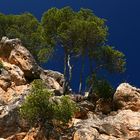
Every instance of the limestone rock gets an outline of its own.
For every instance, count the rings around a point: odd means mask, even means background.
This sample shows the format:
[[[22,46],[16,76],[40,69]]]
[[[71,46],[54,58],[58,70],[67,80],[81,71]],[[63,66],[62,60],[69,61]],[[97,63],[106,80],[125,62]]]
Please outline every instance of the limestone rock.
[[[27,84],[26,83],[26,80],[24,76],[24,72],[17,66],[16,65],[5,62],[3,62],[3,65],[5,69],[5,71],[7,71],[9,75],[11,82],[14,82],[16,86],[23,85]]]
[[[9,79],[10,82],[7,82],[7,81],[0,78],[1,81],[0,82],[1,87],[5,90],[7,90],[8,86],[9,88],[12,81],[16,86],[17,86],[32,82],[35,79],[41,79],[45,81],[48,88],[53,89],[57,93],[61,93],[62,95],[63,90],[64,78],[63,74],[60,73],[55,71],[49,70],[44,70],[38,65],[33,57],[29,51],[24,47],[19,39],[8,39],[7,37],[3,37],[0,43],[0,59],[2,62],[5,68],[5,70],[9,73],[7,74],[10,78]],[[5,75],[2,77],[6,77],[6,73]]]
[[[2,39],[0,43],[0,51],[1,53],[0,54],[2,58],[8,59],[9,55],[10,55],[11,51],[15,46],[19,44],[20,46],[21,44],[21,42],[18,38],[14,39],[10,39],[6,37],[2,37]]]
[[[28,50],[24,47],[20,45],[16,45],[13,50],[12,50],[8,60],[9,60],[10,63],[13,64],[17,65],[24,73],[25,77],[27,77],[29,80],[35,78],[39,78],[40,72],[40,68],[37,64],[35,60]]]
[[[95,129],[91,127],[89,128],[78,129],[74,134],[74,136],[73,140],[95,140],[99,135],[98,131]]]
[[[104,114],[107,114],[111,112],[113,108],[113,101],[112,103],[111,99],[104,99],[102,98],[98,100],[97,99],[96,104],[95,111],[98,112],[100,112]]]
[[[0,106],[0,136],[6,137],[11,135],[18,131],[19,131],[19,126],[20,122],[19,121],[19,117],[17,112],[17,108],[23,103],[25,97],[28,95],[29,91],[29,87],[25,86],[23,87],[24,86],[20,87],[19,87],[14,90],[6,92],[12,97],[3,97],[3,102]]]
[[[45,75],[46,75],[53,78],[54,79],[59,83],[61,87],[63,86],[64,82],[64,75],[59,72],[50,70],[44,70]]]
[[[88,131],[86,130],[96,129],[98,133],[96,133],[96,138],[92,138],[92,140],[97,140],[95,139],[101,140],[105,140],[110,139],[115,140],[128,140],[136,137],[140,138],[140,112],[134,112],[130,110],[122,110],[118,112],[115,113],[117,114],[107,116],[105,115],[101,115],[93,114],[92,117],[89,118],[85,120],[79,120],[78,122],[74,123],[75,128],[77,128],[75,135],[74,133],[74,138],[80,139],[90,140],[90,138],[87,138],[88,135],[92,137],[93,135],[94,137],[93,132],[96,132],[94,131]]]
[[[127,83],[122,83],[117,89],[115,93],[114,98],[115,107],[118,109],[130,109],[134,111],[139,111],[140,109],[140,89],[133,87]]]
[[[1,41],[0,42],[0,61],[2,62],[3,66],[0,73],[0,137],[4,137],[5,138],[17,132],[19,132],[26,127],[27,127],[25,123],[26,122],[19,121],[17,110],[21,105],[26,97],[30,92],[31,84],[32,81],[36,79],[42,79],[45,83],[47,88],[51,91],[53,91],[58,94],[62,95],[63,89],[64,78],[63,74],[60,73],[55,71],[49,70],[44,70],[38,65],[33,57],[29,51],[24,47],[19,39],[8,39],[7,37],[3,37]],[[13,135],[13,139],[16,138]]]

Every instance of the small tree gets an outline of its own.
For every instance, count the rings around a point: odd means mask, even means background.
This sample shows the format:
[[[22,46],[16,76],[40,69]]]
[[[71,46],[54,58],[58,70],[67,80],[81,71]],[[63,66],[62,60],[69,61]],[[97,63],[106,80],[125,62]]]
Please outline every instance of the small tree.
[[[60,45],[64,50],[64,76],[67,81],[68,79],[69,84],[72,78],[72,68],[74,68],[74,64],[73,67],[70,62],[71,58],[75,57],[76,58],[77,56],[81,58],[81,66],[79,74],[80,74],[79,91],[80,92],[82,91],[83,79],[84,72],[85,68],[85,64],[87,57],[89,60],[89,65],[91,72],[91,74],[100,69],[104,69],[108,71],[109,72],[116,73],[120,72],[118,73],[124,72],[125,68],[125,58],[123,53],[117,50],[116,50],[111,46],[107,45],[108,32],[108,28],[106,24],[106,20],[96,16],[93,11],[89,9],[85,9],[81,8],[78,12],[73,11],[70,7],[65,7],[61,9],[53,8],[44,13],[42,17],[42,21],[41,22],[44,30],[44,34],[47,39],[51,42],[55,42],[53,46],[57,46]],[[64,88],[65,90],[65,85]]]
[[[44,83],[40,80],[35,80],[32,85],[32,89],[30,95],[28,96],[23,104],[20,109],[20,113],[22,117],[28,121],[31,126],[39,125],[43,131],[44,128],[48,128],[47,137],[49,137],[49,132],[53,130],[57,130],[55,128],[55,123],[53,122],[61,123],[59,124],[67,123],[71,118],[76,110],[76,106],[74,102],[70,100],[71,99],[65,96],[64,96],[58,100],[54,100],[53,98],[53,94],[46,89]]]
[[[98,75],[94,74],[87,80],[87,84],[91,86],[90,87],[92,90],[92,94],[94,94],[99,98],[108,99],[112,99],[114,93],[114,89],[113,87],[105,78],[97,76]]]

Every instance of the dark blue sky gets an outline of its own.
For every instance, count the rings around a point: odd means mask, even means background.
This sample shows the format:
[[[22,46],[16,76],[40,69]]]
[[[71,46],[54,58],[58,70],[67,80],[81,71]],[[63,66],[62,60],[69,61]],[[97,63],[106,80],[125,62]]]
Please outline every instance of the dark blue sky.
[[[96,15],[101,17],[107,19],[107,24],[109,27],[109,34],[110,32],[109,41],[110,45],[111,45],[115,46],[118,50],[122,51],[126,56],[127,62],[127,69],[126,73],[121,76],[117,75],[118,76],[111,75],[110,79],[114,84],[116,86],[121,82],[125,80],[126,81],[132,84],[140,87],[140,81],[139,83],[140,73],[139,75],[140,69],[140,44],[139,46],[140,38],[140,0],[1,0],[0,5],[0,11],[1,13],[10,14],[19,14],[27,11],[32,13],[39,19],[40,19],[43,12],[52,7],[56,7],[60,8],[66,6],[71,6],[74,10],[78,10],[82,7],[85,8],[89,8],[93,10]],[[46,66],[48,67],[57,70],[62,71],[62,59],[57,59],[60,61],[53,62],[53,61]],[[77,72],[74,76],[73,83],[73,87],[76,89],[78,81],[78,74]],[[86,76],[86,71],[85,74]]]

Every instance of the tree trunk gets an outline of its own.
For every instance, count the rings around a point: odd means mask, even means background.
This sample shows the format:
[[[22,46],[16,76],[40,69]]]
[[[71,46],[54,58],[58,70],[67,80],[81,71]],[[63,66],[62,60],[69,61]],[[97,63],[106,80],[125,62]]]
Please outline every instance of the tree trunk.
[[[65,80],[63,86],[63,92],[64,96],[67,88],[67,67],[68,55],[66,51],[65,52],[64,56],[65,54],[64,59],[64,78]]]
[[[68,55],[68,59],[67,63],[69,71],[69,84],[70,84],[72,77],[72,67],[70,63],[70,59],[71,59],[70,55]]]
[[[85,64],[84,59],[84,57],[82,57],[82,65],[80,74],[80,78],[79,89],[79,93],[81,93],[82,89],[83,76],[84,68]]]

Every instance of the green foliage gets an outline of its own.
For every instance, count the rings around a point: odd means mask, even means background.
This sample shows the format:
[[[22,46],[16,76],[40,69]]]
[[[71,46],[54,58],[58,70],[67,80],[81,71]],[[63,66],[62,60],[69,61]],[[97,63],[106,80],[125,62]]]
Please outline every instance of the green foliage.
[[[121,73],[125,71],[125,67],[126,63],[125,57],[123,53],[117,50],[112,46],[108,45],[107,41],[108,35],[108,28],[106,24],[106,20],[96,16],[92,10],[88,9],[84,9],[82,8],[78,11],[73,11],[73,9],[69,7],[65,7],[60,9],[54,8],[50,9],[44,13],[41,19],[41,24],[31,13],[26,13],[19,15],[8,15],[0,14],[0,37],[5,36],[12,38],[19,38],[23,41],[23,45],[27,47],[38,61],[45,62],[51,57],[54,51],[54,47],[61,46],[64,50],[64,73],[65,81],[69,80],[68,83],[69,83],[72,76],[72,69],[76,67],[71,63],[71,59],[83,58],[81,60],[82,65],[79,73],[80,81],[79,87],[82,87],[82,79],[85,68],[85,59],[89,58],[89,66],[91,70],[91,74],[94,73],[98,74],[101,69],[106,70],[111,73]],[[68,84],[65,83],[64,86]],[[63,88],[66,89],[66,87]]]
[[[112,73],[121,73],[125,71],[125,66],[126,64],[125,59],[125,55],[121,52],[117,50],[116,51],[113,47],[109,46],[104,46],[100,49],[102,50],[98,50],[97,55],[97,62],[99,66],[100,64],[101,68],[105,68],[107,70]]]
[[[100,98],[109,99],[107,98],[112,98],[114,93],[114,88],[112,86],[106,79],[98,77],[95,75],[93,75],[91,79],[90,77],[90,81],[92,84],[92,89],[94,94],[95,94]]]
[[[106,20],[98,17],[94,14],[92,10],[88,9],[84,9],[82,8],[77,12],[73,11],[70,7],[65,7],[61,9],[53,8],[44,13],[42,17],[41,23],[43,27],[45,35],[45,36],[50,42],[54,42],[54,47],[57,43],[58,44],[64,48],[65,57],[64,60],[64,75],[66,75],[67,71],[70,71],[65,69],[69,66],[68,64],[68,56],[71,57],[82,57],[82,63],[84,63],[84,59],[88,57],[90,61],[90,67],[92,72],[94,72],[100,69],[104,69],[112,73],[120,73],[125,71],[125,60],[124,55],[121,51],[116,50],[111,46],[107,45],[108,31],[108,27],[107,27],[105,22]],[[82,64],[81,71],[81,78],[84,70],[84,64]],[[70,78],[66,77],[64,78],[68,79]]]
[[[107,99],[112,98],[115,91],[113,87],[105,78],[97,77],[96,75],[92,75],[92,78],[89,79],[88,83],[91,82],[92,84],[93,85],[89,84],[92,86],[92,90],[93,94],[95,94],[100,98]]]
[[[23,13],[25,14],[17,15],[8,15],[0,14],[0,38],[4,36],[6,36],[9,38],[20,38],[22,41],[23,45],[29,49],[29,51],[33,54],[37,61],[38,59],[38,62],[40,57],[36,57],[42,55],[41,53],[37,53],[39,52],[43,49],[46,48],[47,50],[48,46],[48,45],[44,37],[43,32],[42,26],[41,26],[39,22],[32,14],[28,13]],[[45,50],[46,54],[43,52],[44,60],[47,55],[48,52],[46,51]]]
[[[76,105],[68,96],[64,96],[60,99],[60,103],[55,105],[54,108],[55,115],[55,119],[58,120],[62,121],[63,123],[67,123],[71,118],[74,114],[74,113],[77,109]]]
[[[22,106],[21,105],[20,112],[21,116],[27,120],[31,125],[35,125],[35,123],[41,124],[45,125],[46,123],[49,124],[53,125],[53,120],[60,121],[66,123],[70,120],[76,110],[76,106],[75,103],[70,100],[70,98],[63,96],[65,97],[60,98],[60,101],[57,102],[53,101],[53,94],[46,89],[44,83],[40,80],[35,80],[32,85],[32,89],[30,94],[26,99]]]

